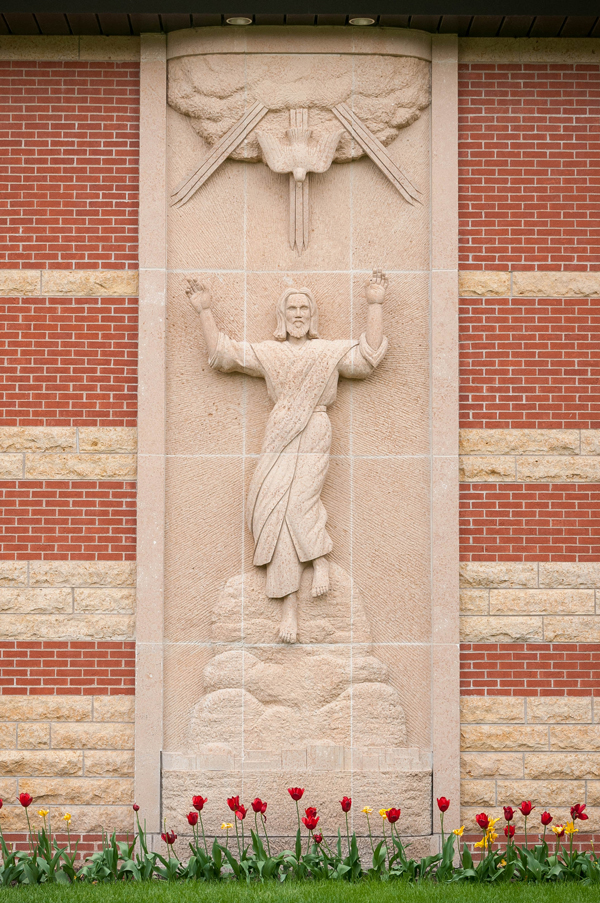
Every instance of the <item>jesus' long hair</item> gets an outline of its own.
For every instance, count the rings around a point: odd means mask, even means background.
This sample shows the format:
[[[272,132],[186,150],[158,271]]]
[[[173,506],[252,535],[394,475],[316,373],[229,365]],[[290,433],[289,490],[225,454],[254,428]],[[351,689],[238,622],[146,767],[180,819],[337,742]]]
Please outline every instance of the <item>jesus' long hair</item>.
[[[319,338],[318,329],[318,309],[312,293],[308,288],[303,287],[301,288],[289,288],[284,291],[278,301],[276,309],[276,329],[273,336],[279,341],[285,341],[287,336],[287,330],[285,314],[287,300],[291,295],[298,294],[304,295],[308,298],[310,309],[310,319],[308,335],[309,339]]]

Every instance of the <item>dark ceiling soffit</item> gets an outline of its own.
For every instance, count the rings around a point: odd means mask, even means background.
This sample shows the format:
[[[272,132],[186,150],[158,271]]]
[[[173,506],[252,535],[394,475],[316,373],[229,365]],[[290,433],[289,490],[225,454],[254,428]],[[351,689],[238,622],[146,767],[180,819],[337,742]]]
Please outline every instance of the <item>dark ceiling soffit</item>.
[[[313,4],[304,0],[290,0],[284,3],[280,0],[226,0],[228,8],[224,8],[222,0],[206,0],[193,13],[189,13],[189,5],[181,0],[128,0],[125,11],[122,0],[28,0],[4,0],[1,9],[3,14],[28,13],[96,14],[135,14],[201,16],[209,14],[240,15],[311,15],[318,16],[329,15],[409,16],[415,18],[422,16],[452,16],[487,17],[491,16],[574,17],[598,17],[598,3],[591,0],[511,0],[434,0],[419,0],[418,7],[414,0],[354,0],[355,9],[348,9],[349,4],[340,0],[327,0],[325,9],[320,14]]]

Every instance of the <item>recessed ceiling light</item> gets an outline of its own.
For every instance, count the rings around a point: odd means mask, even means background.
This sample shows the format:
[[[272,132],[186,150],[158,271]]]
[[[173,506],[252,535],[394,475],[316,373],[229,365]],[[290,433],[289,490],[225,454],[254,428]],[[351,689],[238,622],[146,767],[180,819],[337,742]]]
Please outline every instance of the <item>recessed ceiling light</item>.
[[[373,18],[365,17],[357,17],[349,19],[349,24],[357,26],[369,26],[375,24],[375,20]]]
[[[227,24],[231,25],[240,26],[252,25],[252,19],[247,17],[239,16],[236,17],[231,17],[226,20]]]

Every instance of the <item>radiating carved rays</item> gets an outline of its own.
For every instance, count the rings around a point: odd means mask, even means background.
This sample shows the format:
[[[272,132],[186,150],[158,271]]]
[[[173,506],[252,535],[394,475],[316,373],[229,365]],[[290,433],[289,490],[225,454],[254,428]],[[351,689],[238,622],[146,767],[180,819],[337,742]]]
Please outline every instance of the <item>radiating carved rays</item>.
[[[291,248],[300,253],[309,245],[309,172],[323,173],[329,169],[343,130],[327,132],[318,140],[311,140],[311,131],[308,127],[308,109],[292,109],[290,113],[290,128],[286,130],[287,142],[265,132],[256,132],[265,164],[275,173],[289,173],[290,194],[289,239]],[[185,205],[221,164],[246,138],[256,127],[268,112],[268,108],[256,101],[215,145],[208,156],[193,173],[181,182],[172,194],[172,206],[180,207]],[[383,145],[346,103],[340,103],[331,110],[344,128],[360,146],[401,195],[409,204],[422,203],[419,197],[421,190],[414,186],[389,155]]]

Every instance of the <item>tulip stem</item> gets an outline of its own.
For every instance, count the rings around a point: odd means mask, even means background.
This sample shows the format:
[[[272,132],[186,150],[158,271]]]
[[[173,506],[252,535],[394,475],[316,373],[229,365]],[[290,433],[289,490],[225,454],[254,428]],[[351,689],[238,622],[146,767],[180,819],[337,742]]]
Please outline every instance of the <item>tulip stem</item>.
[[[524,816],[524,823],[525,843],[525,848],[527,849],[528,844],[527,833],[527,816]]]
[[[263,825],[263,829],[265,836],[265,837],[267,844],[267,848],[269,857],[271,856],[270,843],[268,835],[266,828],[266,819],[263,813],[261,811],[261,820]]]
[[[199,812],[199,816],[202,833],[205,849],[206,854],[208,855],[207,843],[206,840],[205,831],[203,826],[203,822],[201,812]]]
[[[28,835],[28,839],[29,845],[33,856],[33,849],[31,835],[31,828],[29,816],[27,807],[25,808],[28,827],[29,832]]]
[[[298,800],[295,800],[295,803],[297,811],[298,829],[299,830],[301,829],[300,822],[299,807]]]
[[[370,842],[372,850],[373,854],[374,852],[374,845],[372,835],[370,822],[369,815],[368,813],[365,813],[367,818],[368,827]]]
[[[444,814],[441,810],[440,813],[441,830],[442,840],[442,848],[444,845],[445,838],[444,833]]]
[[[350,847],[349,826],[348,817],[348,813],[346,810],[345,814],[346,824],[347,838],[347,842],[348,856],[350,856]]]

